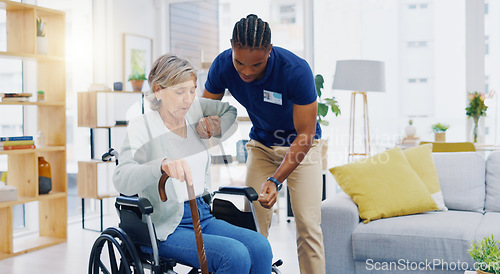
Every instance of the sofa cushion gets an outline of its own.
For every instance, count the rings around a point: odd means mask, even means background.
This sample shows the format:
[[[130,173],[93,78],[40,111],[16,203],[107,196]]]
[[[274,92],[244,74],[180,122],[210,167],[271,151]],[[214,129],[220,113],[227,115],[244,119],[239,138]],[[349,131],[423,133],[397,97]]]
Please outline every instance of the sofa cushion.
[[[440,185],[443,193],[444,201],[448,209],[483,212],[485,197],[485,160],[483,156],[475,152],[445,152],[443,153],[433,153],[434,162],[438,173]]]
[[[496,212],[486,212],[483,217],[481,223],[478,228],[475,235],[474,240],[474,241],[479,242],[485,237],[490,236],[493,234],[495,239],[498,240],[500,239],[500,213]]]
[[[447,210],[447,207],[445,205],[443,196],[440,185],[439,180],[438,174],[432,156],[432,144],[426,144],[406,149],[403,151],[406,157],[412,168],[417,174],[423,182],[431,194],[432,197],[436,203],[440,210]]]
[[[389,262],[401,259],[417,262],[428,260],[441,259],[446,262],[468,262],[470,267],[473,262],[467,251],[483,216],[481,213],[449,210],[449,211],[430,212],[409,216],[404,216],[377,220],[366,224],[360,223],[354,231],[352,236],[354,261],[365,261],[369,259]]]
[[[500,151],[491,152],[486,162],[486,191],[485,212],[500,212]]]
[[[331,168],[330,171],[334,176],[337,182],[344,192],[350,196],[357,205],[359,209],[359,216],[367,222],[375,219],[419,213],[439,209],[422,181],[411,167],[400,148],[396,147],[382,153],[341,166]]]

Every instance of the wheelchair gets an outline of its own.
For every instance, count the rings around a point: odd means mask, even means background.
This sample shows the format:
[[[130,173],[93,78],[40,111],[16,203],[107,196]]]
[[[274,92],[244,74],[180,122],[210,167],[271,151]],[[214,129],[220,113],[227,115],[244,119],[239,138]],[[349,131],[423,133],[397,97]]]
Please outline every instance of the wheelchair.
[[[148,199],[135,196],[131,197],[122,195],[116,198],[115,207],[119,216],[119,222],[118,227],[110,227],[104,230],[95,241],[90,253],[88,269],[89,274],[105,273],[122,274],[143,274],[145,269],[154,274],[175,274],[174,268],[178,263],[172,259],[159,257],[158,250],[158,242],[154,226],[150,216],[154,209]],[[252,202],[258,200],[258,195],[252,187],[245,187],[225,186],[220,188],[212,194],[203,197],[212,207],[212,213],[216,218],[224,220],[232,224],[259,232],[259,228]],[[237,208],[232,202],[225,199],[217,198],[218,194],[245,196],[250,212],[244,212]],[[272,273],[281,273],[278,268],[283,263],[281,259],[272,264]],[[109,161],[110,154],[117,153],[111,150],[103,155],[103,161]],[[201,273],[199,269],[193,267],[187,274]],[[141,251],[147,249],[152,251],[151,253]]]

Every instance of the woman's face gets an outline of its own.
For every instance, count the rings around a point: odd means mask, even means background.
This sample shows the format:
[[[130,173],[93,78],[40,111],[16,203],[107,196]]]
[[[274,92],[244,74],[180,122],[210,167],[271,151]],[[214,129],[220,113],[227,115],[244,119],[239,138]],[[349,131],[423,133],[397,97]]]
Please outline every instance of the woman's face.
[[[195,97],[196,93],[196,78],[193,74],[190,79],[187,81],[177,85],[161,89],[161,86],[156,93],[156,98],[161,101],[160,109],[158,110],[172,116],[176,119],[183,119],[188,111]]]
[[[232,49],[232,54],[233,64],[236,70],[243,81],[249,83],[260,79],[264,76],[267,63],[271,49],[267,50],[261,49],[257,49],[243,48],[235,45]]]

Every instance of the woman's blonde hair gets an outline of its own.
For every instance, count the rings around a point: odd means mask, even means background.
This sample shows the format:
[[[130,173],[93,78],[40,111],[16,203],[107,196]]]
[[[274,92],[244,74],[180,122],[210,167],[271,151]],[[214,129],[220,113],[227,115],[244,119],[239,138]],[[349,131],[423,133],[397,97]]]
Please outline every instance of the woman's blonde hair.
[[[161,56],[155,61],[149,74],[148,81],[150,89],[146,93],[145,97],[150,103],[150,108],[153,110],[157,110],[161,103],[156,97],[154,90],[156,84],[163,89],[172,86],[188,81],[194,75],[196,79],[196,68],[187,60],[172,54],[168,53]]]

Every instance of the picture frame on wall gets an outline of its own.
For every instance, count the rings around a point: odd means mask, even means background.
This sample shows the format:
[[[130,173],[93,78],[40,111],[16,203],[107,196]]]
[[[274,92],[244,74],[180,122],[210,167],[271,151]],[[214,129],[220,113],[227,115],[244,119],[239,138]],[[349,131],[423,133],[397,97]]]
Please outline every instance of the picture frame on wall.
[[[131,84],[128,80],[130,75],[135,72],[140,73],[144,73],[145,77],[147,78],[152,65],[152,46],[153,42],[152,38],[147,37],[139,35],[124,33],[123,36],[123,90],[128,91],[132,91],[133,89]],[[141,88],[143,92],[147,91],[150,88],[146,80]]]

